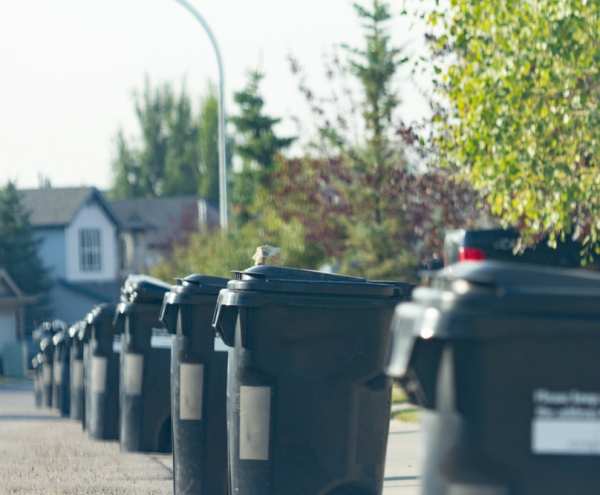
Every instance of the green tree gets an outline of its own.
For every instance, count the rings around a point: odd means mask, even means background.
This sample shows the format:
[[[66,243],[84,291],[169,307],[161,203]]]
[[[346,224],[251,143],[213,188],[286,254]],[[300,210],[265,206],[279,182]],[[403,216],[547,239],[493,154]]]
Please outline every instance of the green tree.
[[[252,257],[260,245],[270,244],[280,247],[284,255],[284,264],[291,267],[317,269],[322,259],[320,251],[311,244],[305,242],[302,225],[297,221],[283,222],[278,218],[269,218],[264,222],[251,221],[240,228],[230,229],[226,232],[216,231],[206,234],[193,233],[186,243],[175,247],[170,258],[163,260],[150,271],[152,275],[171,283],[174,277],[183,277],[192,273],[200,273],[219,276],[231,277],[231,270],[242,270],[254,264]]]
[[[435,153],[426,137],[418,135],[425,128],[417,123],[406,124],[397,110],[400,102],[396,75],[407,60],[400,49],[392,44],[389,34],[390,8],[385,2],[371,0],[369,8],[354,5],[365,29],[363,48],[345,48],[350,57],[349,62],[334,51],[327,61],[326,74],[331,83],[329,95],[324,98],[307,87],[305,73],[297,61],[290,57],[291,66],[313,115],[318,132],[312,143],[311,154],[318,152],[319,160],[312,160],[309,170],[314,180],[292,180],[286,187],[286,195],[295,194],[310,200],[298,214],[303,218],[317,218],[326,229],[306,229],[325,255],[332,257],[345,273],[372,278],[415,279],[417,266],[439,266],[442,259],[445,229],[486,225],[489,221],[488,210],[475,191],[464,181],[456,180],[449,169],[443,169],[438,166]],[[418,168],[407,162],[407,150],[420,160]],[[306,191],[305,182],[318,184],[317,188]],[[281,211],[291,210],[284,201]],[[359,81],[359,96],[353,89]]]
[[[202,98],[200,107],[201,111],[199,136],[200,164],[202,175],[199,190],[200,196],[215,203],[219,202],[219,167],[218,114],[218,94],[214,85],[210,84],[206,95]]]
[[[49,293],[52,287],[52,281],[38,254],[38,243],[34,238],[28,215],[21,203],[19,195],[14,183],[10,182],[0,190],[0,267],[5,269],[21,290],[26,294],[37,298],[36,303],[26,308],[25,315],[26,332],[31,332],[36,325],[48,319],[52,316]]]
[[[350,53],[349,69],[360,83],[362,99],[361,109],[365,127],[365,141],[354,147],[337,140],[342,146],[342,158],[348,170],[348,180],[339,182],[339,186],[347,202],[351,205],[353,214],[345,219],[346,233],[346,249],[341,259],[343,272],[373,278],[412,278],[416,260],[403,238],[407,227],[398,197],[387,194],[392,174],[397,170],[405,167],[406,161],[401,143],[392,139],[395,129],[392,118],[400,102],[396,89],[395,77],[399,68],[407,59],[402,57],[400,48],[392,46],[387,25],[391,17],[389,5],[378,0],[373,0],[369,9],[355,3],[354,7],[360,19],[364,21],[365,36],[363,48],[344,47]],[[335,138],[340,134],[332,133]]]
[[[457,168],[476,188],[484,192],[493,212],[501,216],[506,225],[516,225],[522,228],[525,243],[533,243],[547,235],[550,245],[569,234],[600,251],[597,244],[600,225],[600,176],[599,172],[600,114],[597,109],[600,98],[600,4],[583,0],[545,0],[497,2],[490,1],[451,0],[448,10],[433,12],[428,21],[438,32],[433,48],[436,54],[452,53],[451,59],[437,67],[439,87],[448,105],[448,112],[441,120],[439,144],[444,163]]]
[[[184,87],[178,94],[169,83],[154,89],[147,79],[143,93],[135,93],[135,109],[141,135],[136,141],[129,142],[121,130],[117,133],[115,157],[112,164],[113,178],[112,196],[116,198],[170,196],[174,195],[197,194],[215,202],[218,198],[218,104],[214,88],[209,86],[208,93],[201,101],[199,111],[194,111],[190,96]]]
[[[248,82],[244,90],[234,93],[234,101],[240,106],[240,116],[231,116],[230,120],[234,125],[238,134],[239,139],[233,150],[243,159],[244,169],[253,166],[260,172],[267,173],[272,170],[276,154],[285,149],[289,148],[296,138],[292,137],[281,138],[276,135],[273,128],[280,122],[281,118],[274,118],[264,114],[264,101],[259,90],[259,86],[264,76],[259,70],[248,71]]]
[[[165,157],[164,168],[164,179],[161,192],[164,196],[190,194],[198,194],[199,190],[198,184],[205,179],[206,174],[202,174],[198,165],[201,158],[202,147],[199,148],[199,141],[203,138],[202,134],[203,130],[198,123],[198,117],[194,114],[189,96],[184,89],[176,98],[172,91],[168,101],[166,119],[167,139],[168,144]],[[205,118],[201,109],[201,119]]]
[[[270,175],[273,173],[276,156],[282,151],[290,147],[296,138],[292,137],[281,138],[275,134],[274,127],[282,120],[264,114],[264,101],[259,89],[260,83],[265,76],[259,70],[248,71],[248,83],[243,90],[234,94],[234,100],[239,106],[240,115],[230,117],[230,121],[234,124],[237,132],[237,140],[233,151],[241,157],[243,165],[242,171],[235,176],[232,193],[232,203],[238,224],[243,224],[251,218],[251,206],[255,199],[257,185],[267,186]]]

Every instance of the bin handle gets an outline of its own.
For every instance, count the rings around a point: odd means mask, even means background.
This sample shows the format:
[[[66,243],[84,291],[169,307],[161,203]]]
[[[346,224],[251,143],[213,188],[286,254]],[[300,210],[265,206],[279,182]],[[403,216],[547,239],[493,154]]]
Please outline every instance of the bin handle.
[[[221,337],[223,341],[228,347],[235,347],[235,333],[238,316],[238,310],[237,306],[229,306],[218,303],[216,306],[212,324]]]
[[[159,317],[159,319],[163,324],[167,330],[171,334],[177,334],[177,329],[178,307],[172,304],[163,304]]]

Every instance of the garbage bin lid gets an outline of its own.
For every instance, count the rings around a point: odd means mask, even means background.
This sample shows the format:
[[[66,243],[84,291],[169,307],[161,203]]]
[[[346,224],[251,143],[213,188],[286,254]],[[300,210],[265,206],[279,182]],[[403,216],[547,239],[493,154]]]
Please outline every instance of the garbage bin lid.
[[[229,282],[227,288],[231,290],[246,291],[303,293],[309,295],[333,295],[379,297],[396,297],[410,294],[413,285],[399,282],[370,281],[363,278],[333,274],[309,270],[297,269],[264,265],[258,265],[242,271],[235,272],[236,279]]]
[[[54,335],[52,339],[55,346],[66,343],[66,340],[64,331],[60,331]]]
[[[156,278],[145,275],[130,275],[126,280],[122,288],[122,292],[121,301],[129,303],[162,303],[164,294],[170,290],[171,285]]]
[[[413,293],[412,304],[398,306],[396,312],[399,317],[396,324],[401,326],[404,334],[411,334],[425,338],[437,337],[442,338],[464,337],[483,338],[514,333],[535,332],[563,331],[560,318],[591,319],[595,326],[600,314],[600,275],[580,270],[545,267],[498,261],[465,262],[448,267],[434,276],[429,286],[416,289]],[[526,331],[520,325],[516,327],[506,322],[506,318],[534,318],[544,324],[529,324]],[[588,327],[578,323],[566,330],[584,330]],[[496,320],[499,324],[492,324],[489,320]],[[489,322],[482,325],[481,318]]]
[[[451,287],[455,281],[460,280],[479,286],[514,292],[538,292],[550,293],[555,292],[600,290],[600,275],[582,270],[548,267],[518,263],[498,261],[486,261],[484,262],[465,262],[452,265],[438,272],[432,282],[432,287],[447,289]]]
[[[91,312],[87,315],[86,319],[86,323],[91,325],[95,325],[101,323],[108,323],[112,324],[114,318],[116,306],[112,304],[105,303],[94,307]]]
[[[48,336],[48,337],[43,338],[40,343],[40,349],[43,353],[46,349],[52,349],[54,348],[54,344],[52,340],[52,337]]]
[[[37,328],[33,331],[32,335],[32,339],[36,342],[40,342],[44,338],[48,336],[53,336],[54,332],[51,322],[44,322]]]
[[[204,275],[200,274],[191,274],[182,279],[178,279],[178,285],[191,288],[196,287],[218,290],[225,288],[230,279],[222,277]]]
[[[88,320],[82,320],[84,321],[80,322],[78,338],[82,341],[84,342],[88,342],[91,336],[91,325],[86,321]]]
[[[79,321],[70,326],[68,332],[71,339],[75,338],[78,334],[80,330],[80,327],[83,322]]]
[[[164,300],[165,304],[181,304],[192,303],[198,299],[193,296],[217,296],[221,290],[226,288],[230,279],[219,277],[196,274],[192,274],[182,279],[177,279],[178,284],[171,287],[170,292],[165,296]]]

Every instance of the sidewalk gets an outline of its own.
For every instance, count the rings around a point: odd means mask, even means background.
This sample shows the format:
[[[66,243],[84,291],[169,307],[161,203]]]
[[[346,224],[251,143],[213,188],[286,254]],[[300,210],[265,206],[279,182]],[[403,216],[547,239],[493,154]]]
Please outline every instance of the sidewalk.
[[[170,455],[120,454],[117,442],[97,442],[89,440],[78,422],[61,418],[52,410],[34,408],[32,384],[25,382],[3,383],[0,389],[0,479],[0,494],[54,494],[58,495],[93,494],[145,495],[172,494],[172,459]],[[419,440],[419,426],[391,421],[384,487],[384,495],[418,495],[420,486],[419,471],[416,452]]]

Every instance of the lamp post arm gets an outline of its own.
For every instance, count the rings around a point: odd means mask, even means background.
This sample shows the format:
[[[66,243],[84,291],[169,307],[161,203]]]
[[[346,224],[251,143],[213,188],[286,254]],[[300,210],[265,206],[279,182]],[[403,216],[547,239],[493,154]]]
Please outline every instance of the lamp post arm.
[[[223,230],[226,230],[228,226],[227,203],[227,197],[226,144],[225,127],[226,115],[225,106],[224,73],[222,59],[219,47],[214,34],[205,20],[196,9],[185,0],[174,0],[188,10],[199,22],[203,27],[209,37],[215,52],[217,58],[219,73],[219,107],[218,116],[219,124],[218,129],[219,151],[219,203],[220,225]]]

